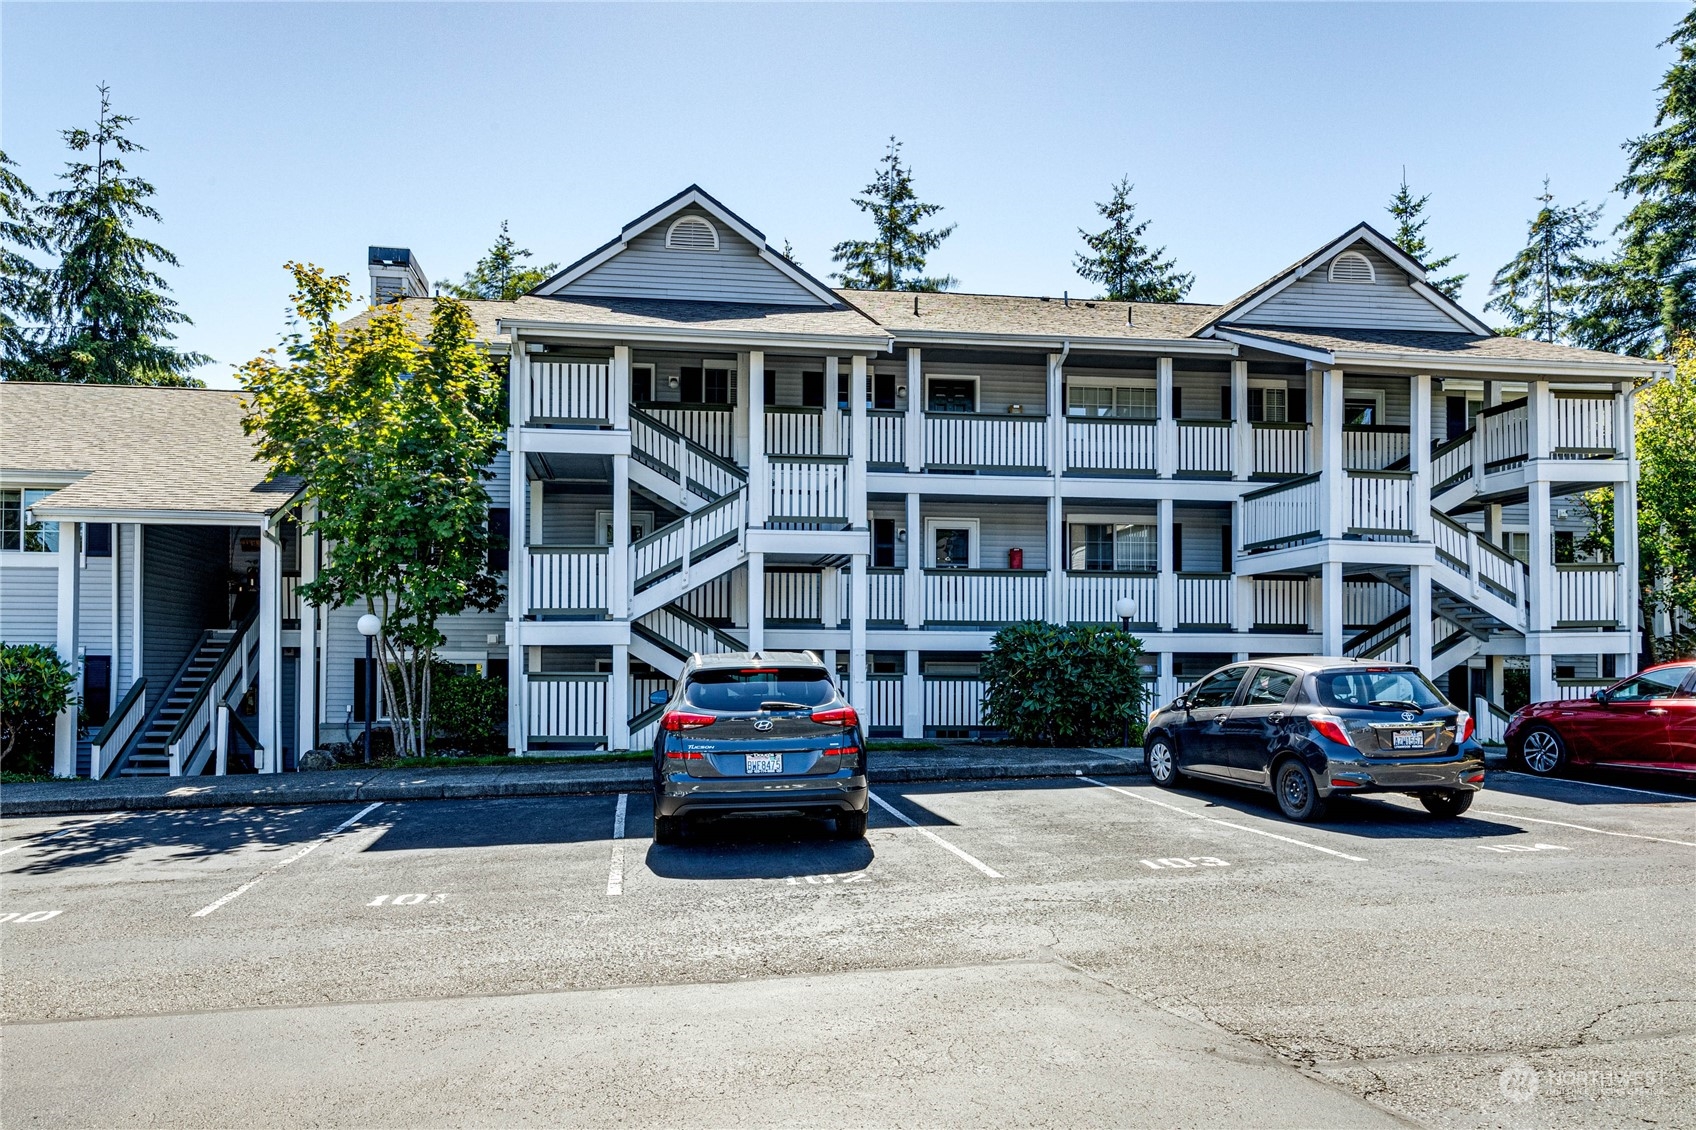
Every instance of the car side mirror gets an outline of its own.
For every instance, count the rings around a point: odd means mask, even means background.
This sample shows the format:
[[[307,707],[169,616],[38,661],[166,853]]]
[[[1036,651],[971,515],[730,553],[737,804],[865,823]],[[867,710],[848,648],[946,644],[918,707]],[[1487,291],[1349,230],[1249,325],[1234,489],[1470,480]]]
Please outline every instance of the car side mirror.
[[[1180,695],[1172,703],[1172,708],[1187,711],[1191,710],[1191,703],[1188,695]]]
[[[669,692],[662,690],[656,690],[650,692],[648,699],[650,706],[658,706],[665,705],[669,700],[670,696]]]
[[[1593,699],[1598,703],[1603,705],[1607,705],[1609,701],[1607,690],[1597,690],[1592,695]]]

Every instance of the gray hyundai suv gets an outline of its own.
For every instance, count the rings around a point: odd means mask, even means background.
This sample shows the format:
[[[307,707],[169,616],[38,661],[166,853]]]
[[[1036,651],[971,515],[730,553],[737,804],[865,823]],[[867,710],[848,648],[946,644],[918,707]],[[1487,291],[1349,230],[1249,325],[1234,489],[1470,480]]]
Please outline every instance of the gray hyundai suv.
[[[833,819],[838,837],[855,840],[865,834],[869,805],[865,747],[856,712],[842,696],[831,673],[814,652],[763,652],[694,655],[685,665],[672,696],[656,691],[651,701],[665,705],[655,740],[653,765],[655,842],[665,844],[681,842],[689,817],[704,813],[769,814],[816,816]]]

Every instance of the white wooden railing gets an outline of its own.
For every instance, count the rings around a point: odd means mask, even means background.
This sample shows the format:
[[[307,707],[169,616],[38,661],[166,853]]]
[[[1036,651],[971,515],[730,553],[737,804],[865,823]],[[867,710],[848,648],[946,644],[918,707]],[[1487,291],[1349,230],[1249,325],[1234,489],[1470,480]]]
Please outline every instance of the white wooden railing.
[[[633,408],[630,415],[632,451],[638,459],[673,481],[681,483],[703,498],[716,499],[732,492],[744,484],[747,475],[739,468],[643,410]]]
[[[925,622],[940,624],[995,625],[1046,618],[1047,573],[1041,571],[1009,570],[928,569],[924,571]]]
[[[1522,399],[1480,411],[1476,417],[1475,426],[1483,444],[1483,451],[1486,470],[1495,470],[1524,460],[1528,454],[1529,435],[1527,405]]]
[[[1606,689],[1619,680],[1608,678],[1563,678],[1555,680],[1558,699],[1567,701],[1591,698],[1597,691]]]
[[[606,363],[561,362],[532,360],[528,364],[529,377],[528,424],[534,425],[551,423],[594,424],[610,422],[610,365]]]
[[[869,593],[868,621],[872,623],[889,624],[900,624],[905,622],[904,585],[904,571],[897,569],[872,569],[868,571]],[[849,615],[849,600],[843,599],[840,604],[845,620]],[[841,576],[845,583],[850,577],[844,570]]]
[[[770,522],[846,523],[848,514],[847,491],[848,458],[839,456],[773,456],[769,461],[770,491]]]
[[[662,606],[638,619],[639,624],[668,642],[685,656],[695,654],[718,654],[742,649],[742,645],[732,637],[709,624],[688,615],[679,615],[677,610],[669,606]]]
[[[1235,579],[1232,574],[1199,574],[1181,573],[1176,576],[1177,622],[1179,627],[1229,629],[1232,623],[1232,610]]]
[[[1257,476],[1298,477],[1307,473],[1308,439],[1308,425],[1301,423],[1260,422],[1252,424],[1253,460],[1252,473]]]
[[[660,691],[670,695],[674,688],[674,680],[666,676],[658,674],[650,675],[634,675],[630,676],[630,707],[637,715],[650,707],[649,698],[653,692]]]
[[[246,685],[246,674],[256,665],[259,636],[255,621],[249,620],[244,628],[231,642],[167,739],[170,776],[182,776],[186,772],[197,772],[212,749],[208,741],[214,737],[213,728],[218,716],[218,709],[238,684]]]
[[[1408,597],[1388,584],[1377,581],[1345,581],[1343,588],[1343,623],[1345,628],[1356,629],[1375,625],[1408,606]]]
[[[632,575],[635,586],[639,588],[707,555],[738,537],[745,521],[746,491],[738,491],[652,533],[632,544]]]
[[[735,461],[734,434],[735,417],[733,407],[726,405],[698,405],[682,406],[671,403],[648,402],[640,405],[640,410],[652,418],[686,437],[721,459]]]
[[[1299,631],[1305,631],[1309,623],[1308,599],[1309,585],[1307,578],[1273,577],[1254,577],[1254,627]]]
[[[528,673],[528,734],[532,740],[587,740],[605,742],[607,733],[608,675],[595,673]]]
[[[905,467],[905,439],[906,429],[905,412],[874,411],[868,413],[868,460],[871,465],[889,467]]]
[[[608,582],[609,552],[607,547],[587,546],[532,546],[527,549],[529,610],[533,614],[566,613],[604,614],[608,608]]]
[[[822,573],[817,570],[798,570],[768,569],[765,573],[765,616],[770,621],[784,621],[810,623],[820,623],[822,616]]]
[[[733,599],[734,586],[732,573],[724,573],[685,592],[676,602],[693,615],[709,621],[730,621],[733,616]]]
[[[827,454],[823,449],[823,409],[817,408],[786,406],[768,406],[765,410],[766,448],[768,455],[787,455],[806,456]],[[839,450],[833,454],[844,454]]]
[[[1243,495],[1244,543],[1246,550],[1264,549],[1298,542],[1321,536],[1321,476],[1312,474]]]
[[[1556,583],[1555,622],[1557,626],[1612,626],[1618,623],[1617,589],[1619,566],[1612,563],[1561,563],[1555,565]]]
[[[136,680],[92,742],[90,757],[90,777],[96,780],[102,779],[111,768],[147,717],[146,679]]]
[[[1491,543],[1481,535],[1461,525],[1438,510],[1432,509],[1434,547],[1439,560],[1470,576],[1474,574],[1485,587],[1494,591],[1496,595],[1519,607],[1524,587],[1525,568],[1519,560]]]
[[[1066,440],[1067,470],[1132,474],[1151,474],[1156,470],[1155,450],[1157,430],[1155,421],[1119,419],[1110,417],[1067,417],[1066,422]]]
[[[1475,722],[1477,740],[1482,743],[1500,745],[1504,743],[1505,731],[1510,715],[1506,712],[1482,696],[1477,696],[1474,701],[1472,714]]]
[[[1178,458],[1177,469],[1180,474],[1215,477],[1229,477],[1232,467],[1232,429],[1230,421],[1181,421],[1177,422]]]
[[[923,678],[925,697],[925,718],[927,726],[944,729],[976,728],[982,725],[982,701],[984,690],[984,683],[978,676],[925,674]]]
[[[899,731],[903,728],[903,701],[904,679],[900,674],[872,674],[867,676],[867,691],[868,699],[866,715],[862,720],[866,730]]]
[[[1408,457],[1410,449],[1410,435],[1408,427],[1355,425],[1345,427],[1343,433],[1344,463],[1345,469],[1364,470],[1380,470]]]
[[[1405,535],[1411,533],[1411,476],[1410,472],[1349,470],[1345,472],[1348,497],[1347,525],[1350,532],[1369,535]]]
[[[1553,454],[1557,457],[1579,458],[1617,455],[1617,442],[1614,433],[1614,395],[1610,393],[1556,392],[1553,396]]]
[[[943,469],[1001,469],[1025,471],[1046,469],[1047,419],[1042,416],[925,413],[926,465]]]
[[[301,600],[298,589],[303,581],[298,574],[285,574],[280,577],[280,619],[284,625],[293,624],[298,627],[301,616]]]
[[[1434,449],[1432,463],[1432,479],[1434,492],[1444,490],[1469,478],[1473,472],[1473,447],[1477,432],[1472,428],[1468,429]]]
[[[1129,597],[1134,605],[1132,625],[1145,627],[1158,623],[1158,576],[1153,573],[1118,573],[1087,571],[1069,571],[1066,576],[1065,589],[1068,622],[1085,624],[1119,624],[1117,605],[1120,599]]]

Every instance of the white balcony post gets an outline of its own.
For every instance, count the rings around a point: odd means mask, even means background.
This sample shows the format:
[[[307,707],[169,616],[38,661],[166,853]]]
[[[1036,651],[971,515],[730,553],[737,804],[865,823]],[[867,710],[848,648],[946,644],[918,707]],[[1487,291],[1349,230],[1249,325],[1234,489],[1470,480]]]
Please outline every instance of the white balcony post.
[[[820,570],[820,588],[819,601],[821,626],[827,630],[836,628],[841,624],[842,612],[840,605],[840,567],[825,567]]]
[[[1636,655],[1641,649],[1638,608],[1639,594],[1638,562],[1639,552],[1639,536],[1637,506],[1637,489],[1639,466],[1635,448],[1634,392],[1618,397],[1621,404],[1616,419],[1615,436],[1616,448],[1627,461],[1627,479],[1615,488],[1614,560],[1618,563],[1617,606],[1619,622],[1625,625],[1632,655]]]
[[[764,553],[756,551],[747,553],[747,611],[749,651],[758,652],[764,649],[765,609],[765,582]]]
[[[1251,631],[1256,624],[1255,607],[1255,577],[1236,573],[1242,557],[1245,540],[1244,505],[1240,499],[1232,503],[1232,558],[1230,564],[1235,592],[1232,620],[1232,631],[1241,633]]]
[[[1309,368],[1306,375],[1308,427],[1306,431],[1307,455],[1306,465],[1310,472],[1321,472],[1325,440],[1322,409],[1325,370]]]
[[[524,449],[523,410],[527,395],[527,364],[522,343],[514,332],[509,338],[509,386],[512,416],[507,434],[509,469],[509,512],[510,534],[506,639],[508,651],[508,739],[513,752],[523,755],[526,747],[525,732],[528,686],[521,626],[529,611],[529,545],[528,468]],[[326,632],[326,653],[329,649],[330,633]]]
[[[607,562],[607,597],[609,619],[624,620],[628,615],[633,579],[631,575],[631,517],[628,456],[615,454],[612,458],[612,533]],[[688,548],[685,544],[685,569]]]
[[[317,691],[317,630],[318,608],[303,598],[300,602],[300,658],[297,670],[297,721],[296,725],[297,767],[300,754],[317,746]],[[317,535],[306,528],[315,518],[315,504],[307,502],[300,507],[301,531],[299,538],[299,581],[303,586],[316,580],[317,562]],[[509,554],[509,560],[522,560],[522,555]]]
[[[1165,633],[1175,631],[1177,624],[1177,578],[1175,570],[1174,521],[1174,501],[1170,497],[1157,500],[1157,518],[1159,573],[1157,579],[1157,608],[1156,623],[1159,631]]]
[[[1534,460],[1548,458],[1552,455],[1554,422],[1552,393],[1546,380],[1530,380],[1527,385],[1526,405],[1527,413],[1527,459]]]
[[[1491,380],[1487,378],[1483,381],[1484,389],[1484,405],[1486,409],[1499,406],[1502,402],[1502,382]]]
[[[1429,374],[1418,374],[1412,378],[1409,435],[1410,451],[1409,468],[1412,474],[1410,501],[1410,523],[1415,542],[1427,542],[1433,539],[1431,508],[1432,467],[1431,458],[1432,406],[1431,378]]]
[[[1055,624],[1065,623],[1067,618],[1065,585],[1062,474],[1065,462],[1066,418],[1063,409],[1063,354],[1051,353],[1047,358],[1046,408],[1047,446],[1051,493],[1047,510],[1047,586],[1048,620]]]
[[[1173,652],[1165,651],[1157,653],[1156,705],[1163,705],[1172,701],[1177,695],[1176,680],[1174,674]]]
[[[869,419],[867,414],[868,370],[867,357],[856,353],[851,359],[850,379],[850,449],[854,454],[847,467],[847,516],[850,529],[867,529],[867,472],[869,448]],[[864,608],[856,604],[852,613],[864,623]]]
[[[1319,385],[1322,391],[1321,402],[1320,468],[1322,476],[1322,537],[1329,539],[1341,539],[1347,527],[1349,499],[1344,468],[1343,433],[1344,406],[1343,401],[1344,373],[1337,368],[1323,371]]]
[[[1178,436],[1176,420],[1174,416],[1173,377],[1173,359],[1169,357],[1157,358],[1156,372],[1157,378],[1157,409],[1155,451],[1156,475],[1162,478],[1170,478],[1175,475],[1178,465]]]
[[[611,385],[608,396],[609,416],[613,429],[628,430],[630,424],[629,417],[631,374],[631,348],[627,345],[614,345],[610,377]]]
[[[1433,649],[1431,567],[1426,565],[1410,566],[1409,642],[1411,662],[1427,675],[1431,675],[1432,654]]]
[[[1527,509],[1529,526],[1528,549],[1529,579],[1529,627],[1533,633],[1550,631],[1557,616],[1556,606],[1558,599],[1553,554],[1550,485],[1547,480],[1534,479],[1528,485]]]
[[[840,369],[838,356],[824,356],[823,363],[824,404],[821,419],[821,453],[827,455],[840,455],[851,453],[839,450],[841,409],[838,398],[838,388]]]
[[[1559,688],[1554,676],[1553,654],[1545,650],[1548,646],[1543,637],[1528,642],[1528,660],[1530,683],[1530,698],[1532,702],[1547,701],[1559,698]]]
[[[1338,561],[1326,561],[1321,566],[1321,596],[1319,604],[1322,640],[1322,655],[1333,657],[1342,656],[1344,648],[1343,562]]]
[[[868,555],[864,553],[851,554],[850,603],[849,694],[849,700],[856,710],[869,716],[870,706],[867,691],[867,618],[869,599]],[[864,419],[862,406],[860,419]]]
[[[633,713],[630,692],[629,648],[627,644],[613,644],[611,650],[612,660],[607,695],[607,749],[612,750],[627,750],[630,745],[629,719]],[[647,709],[644,701],[639,707]]]
[[[923,562],[924,539],[920,510],[921,495],[910,492],[905,495],[905,569],[903,577],[903,598],[905,626],[909,631],[922,628],[925,615],[922,566]]]
[[[145,588],[144,559],[144,536],[146,527],[139,522],[130,525],[133,539],[133,550],[129,567],[130,573],[131,623],[128,677],[123,685],[127,688],[143,675],[144,596]]]
[[[745,355],[749,377],[746,382],[748,473],[747,521],[750,527],[762,527],[766,524],[770,502],[770,474],[766,443],[766,406],[764,400],[764,353],[756,350]]]
[[[264,773],[276,773],[281,771],[281,724],[277,678],[281,657],[281,543],[275,532],[262,526],[259,553],[258,649],[257,741],[264,751]]]
[[[70,665],[74,676],[72,701],[55,718],[54,776],[75,777],[78,736],[78,712],[83,673],[80,659],[77,653],[76,628],[79,576],[79,523],[61,520],[56,561],[58,566],[55,647],[60,660]]]
[[[1232,451],[1232,478],[1236,480],[1248,480],[1254,471],[1253,435],[1248,415],[1248,363],[1244,361],[1232,361],[1231,367]]]
[[[903,712],[902,737],[909,739],[922,739],[924,735],[925,721],[924,713],[925,703],[923,682],[920,670],[920,653],[914,649],[904,653],[903,678]]]
[[[918,473],[923,470],[927,454],[925,448],[924,394],[921,350],[915,346],[909,346],[907,352],[907,392],[904,446],[906,468],[909,473]]]

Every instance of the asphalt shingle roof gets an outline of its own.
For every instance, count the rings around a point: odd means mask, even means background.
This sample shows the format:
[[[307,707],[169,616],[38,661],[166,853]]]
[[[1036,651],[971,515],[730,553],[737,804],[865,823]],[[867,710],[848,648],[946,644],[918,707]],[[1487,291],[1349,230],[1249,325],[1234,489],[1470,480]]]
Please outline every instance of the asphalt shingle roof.
[[[76,473],[83,477],[52,494],[45,508],[251,515],[256,521],[287,502],[299,485],[290,479],[268,480],[266,465],[254,460],[255,444],[242,430],[243,394],[227,390],[0,382],[0,466],[10,479],[22,472]]]
[[[728,333],[762,333],[808,335],[884,336],[883,330],[854,308],[613,297],[547,297],[526,295],[512,301],[472,300],[467,303],[483,340],[500,340],[496,322],[501,319],[554,322],[612,327],[681,328]],[[403,312],[427,324],[432,299],[412,298],[401,301]],[[363,324],[370,314],[369,309],[348,319],[343,325],[350,328]]]
[[[1653,363],[1620,355],[1545,342],[1527,338],[1424,331],[1286,327],[1222,323],[1218,330],[1332,353],[1345,352],[1397,354],[1422,353],[1446,361],[1527,361],[1605,363],[1648,366]]]
[[[896,291],[838,290],[839,295],[897,334],[915,330],[951,333],[1137,339],[1187,339],[1220,309],[1212,305],[1181,303],[1130,303],[1119,301],[1049,298],[948,292],[919,294]],[[914,315],[915,297],[919,313]]]

